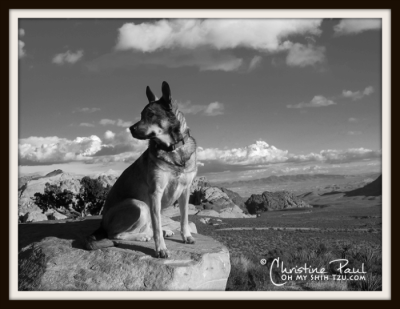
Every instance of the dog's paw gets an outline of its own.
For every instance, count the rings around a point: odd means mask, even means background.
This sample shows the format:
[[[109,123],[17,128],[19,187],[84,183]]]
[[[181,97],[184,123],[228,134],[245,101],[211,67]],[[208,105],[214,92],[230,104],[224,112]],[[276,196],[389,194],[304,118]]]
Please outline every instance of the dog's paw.
[[[174,232],[170,230],[163,230],[163,236],[166,237],[170,237],[174,235]]]
[[[195,242],[195,241],[194,237],[190,236],[184,236],[182,235],[183,242],[186,244],[194,244]]]
[[[161,249],[157,251],[156,252],[156,257],[159,258],[165,258],[165,259],[169,257],[170,255],[169,251],[166,249]]]
[[[147,235],[145,236],[140,237],[136,240],[142,242],[147,242],[151,240],[152,238],[152,237]]]

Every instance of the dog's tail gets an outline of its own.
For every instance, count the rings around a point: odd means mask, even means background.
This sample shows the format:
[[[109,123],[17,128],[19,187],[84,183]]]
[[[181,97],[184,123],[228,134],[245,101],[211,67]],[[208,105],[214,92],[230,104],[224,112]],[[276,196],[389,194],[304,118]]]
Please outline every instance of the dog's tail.
[[[94,233],[84,238],[84,245],[87,250],[95,250],[103,248],[110,247],[114,246],[114,243],[109,239],[107,239],[108,235],[107,236],[107,232],[101,225]]]

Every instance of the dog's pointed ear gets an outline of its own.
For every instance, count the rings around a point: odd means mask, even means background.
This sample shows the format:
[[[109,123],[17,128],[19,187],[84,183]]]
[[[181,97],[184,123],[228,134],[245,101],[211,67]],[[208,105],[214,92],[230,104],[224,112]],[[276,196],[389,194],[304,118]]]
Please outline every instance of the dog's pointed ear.
[[[157,99],[156,98],[155,96],[149,87],[148,85],[146,88],[146,95],[149,101],[150,102],[148,103],[153,102]]]
[[[163,81],[162,86],[162,97],[165,102],[170,103],[171,101],[171,91],[169,86],[167,82]]]

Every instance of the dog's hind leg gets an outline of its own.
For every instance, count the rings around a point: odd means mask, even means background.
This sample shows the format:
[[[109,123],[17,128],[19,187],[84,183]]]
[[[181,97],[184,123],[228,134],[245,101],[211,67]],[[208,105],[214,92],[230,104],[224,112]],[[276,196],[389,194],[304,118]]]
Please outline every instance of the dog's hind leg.
[[[188,187],[184,189],[181,195],[178,200],[179,205],[180,209],[181,221],[181,232],[180,232],[184,243],[193,244],[195,243],[195,239],[191,235],[189,226],[188,221],[188,207],[190,192],[190,186],[188,186]]]
[[[125,200],[114,206],[104,215],[103,222],[103,226],[107,231],[109,239],[142,241],[149,241],[153,236],[153,231],[151,227],[151,222],[149,208],[145,202],[133,199],[125,199]]]

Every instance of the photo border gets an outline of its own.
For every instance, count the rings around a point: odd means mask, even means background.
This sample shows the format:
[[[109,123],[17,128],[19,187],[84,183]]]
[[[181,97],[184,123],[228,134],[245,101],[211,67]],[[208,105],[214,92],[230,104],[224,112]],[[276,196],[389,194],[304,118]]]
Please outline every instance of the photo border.
[[[385,9],[309,9],[303,10],[287,9],[213,9],[209,10],[203,9],[198,10],[190,9],[89,9],[47,9],[43,10],[23,9],[10,9],[9,14],[9,115],[10,119],[9,144],[9,241],[9,298],[22,300],[57,299],[94,299],[98,300],[109,299],[205,299],[224,299],[228,300],[249,299],[255,300],[268,299],[311,299],[340,300],[357,299],[361,300],[374,299],[391,299],[391,293],[391,156],[391,9]],[[302,291],[266,292],[262,291],[258,292],[177,292],[173,291],[131,292],[85,292],[22,292],[18,291],[18,225],[16,221],[18,214],[17,186],[18,176],[18,27],[18,18],[323,18],[382,18],[382,151],[382,282],[383,292],[340,292],[332,291],[328,292]]]

